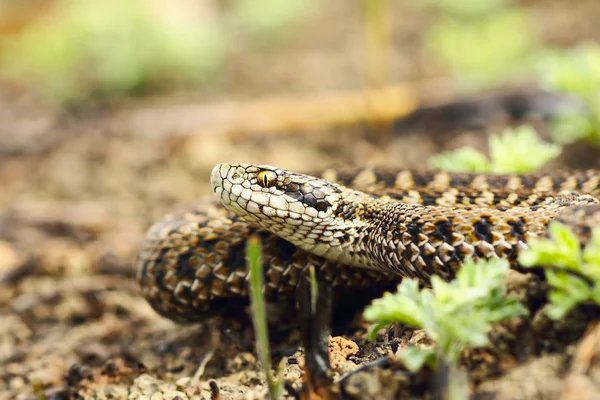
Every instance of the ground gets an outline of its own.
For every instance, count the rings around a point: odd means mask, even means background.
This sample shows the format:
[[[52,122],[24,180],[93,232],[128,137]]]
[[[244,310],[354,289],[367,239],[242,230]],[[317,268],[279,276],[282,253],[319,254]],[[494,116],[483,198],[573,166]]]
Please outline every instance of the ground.
[[[73,113],[57,111],[26,91],[7,82],[0,82],[0,314],[0,399],[56,398],[145,398],[160,399],[210,398],[213,380],[223,399],[264,397],[264,377],[253,354],[251,327],[234,325],[225,327],[214,321],[182,327],[157,315],[138,293],[133,267],[137,247],[149,225],[174,208],[209,195],[208,176],[213,164],[223,161],[267,163],[301,171],[343,163],[362,165],[383,164],[422,169],[429,154],[467,144],[485,150],[487,132],[495,132],[513,121],[503,114],[485,113],[483,119],[444,123],[444,118],[432,117],[440,124],[406,124],[397,130],[360,121],[285,129],[285,123],[273,132],[249,117],[248,129],[232,131],[222,126],[221,111],[256,109],[269,116],[268,104],[255,106],[254,98],[300,97],[287,112],[300,112],[323,92],[357,90],[363,87],[361,52],[361,32],[358,4],[347,8],[334,1],[321,17],[305,25],[284,51],[260,55],[239,53],[224,73],[232,79],[209,93],[155,96],[97,111]],[[464,362],[480,393],[501,393],[499,398],[521,398],[525,392],[548,398],[560,392],[568,398],[593,393],[597,369],[592,362],[599,349],[598,329],[588,324],[594,311],[580,309],[563,322],[552,323],[539,314],[496,329],[492,348],[467,353]],[[593,22],[600,13],[596,3],[582,1],[566,15],[562,1],[526,2],[542,23],[536,29],[550,43],[568,44],[581,38],[600,38],[600,32]],[[365,324],[345,332],[344,359],[337,362],[335,372],[341,374],[382,354],[425,341],[421,332],[396,327],[373,344],[365,340]],[[397,45],[391,65],[405,81],[436,77],[437,67],[424,64],[413,39],[429,16],[419,9],[402,8],[403,22],[393,29]],[[420,385],[388,369],[374,369],[351,376],[344,389],[349,398],[393,396]],[[302,377],[303,354],[294,350],[300,339],[294,333],[275,349],[275,358],[286,357],[285,379],[297,388]],[[600,168],[599,152],[589,145],[573,145],[550,167]],[[508,281],[534,311],[539,309],[545,289],[537,276],[516,273]],[[429,91],[422,96],[433,104],[454,93]],[[343,9],[346,23],[331,30],[326,23]],[[547,123],[535,115],[527,117],[546,136]],[[559,33],[556,26],[567,26],[571,29]],[[301,60],[290,69],[290,59]],[[233,105],[219,99],[237,99]],[[398,118],[406,111],[399,105]],[[357,343],[358,353],[349,350]],[[408,98],[406,110],[415,99]]]

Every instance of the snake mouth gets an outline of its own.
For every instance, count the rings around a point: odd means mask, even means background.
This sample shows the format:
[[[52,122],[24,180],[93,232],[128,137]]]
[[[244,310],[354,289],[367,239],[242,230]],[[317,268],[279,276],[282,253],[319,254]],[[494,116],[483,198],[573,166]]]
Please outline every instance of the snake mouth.
[[[243,177],[243,173],[241,174],[234,171],[243,166],[224,164],[217,164],[212,170],[210,179],[213,192],[218,196],[225,208],[242,217],[247,218],[249,213],[246,209],[241,207],[239,203],[241,192],[236,188],[234,194],[233,190],[234,184],[241,184],[240,177]],[[247,194],[245,197],[249,197]],[[255,220],[255,218],[250,219]]]
[[[213,167],[213,168],[211,172],[210,179],[211,185],[213,189],[213,192],[217,192],[218,189],[223,187],[222,186],[223,179],[220,172],[221,168],[224,164],[218,164]]]

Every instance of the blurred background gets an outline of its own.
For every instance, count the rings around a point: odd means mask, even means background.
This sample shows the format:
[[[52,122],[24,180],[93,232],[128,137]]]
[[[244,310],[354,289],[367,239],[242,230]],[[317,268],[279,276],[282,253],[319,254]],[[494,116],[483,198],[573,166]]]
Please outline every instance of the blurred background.
[[[104,321],[115,313],[116,305],[99,294],[108,287],[130,315],[120,322],[158,320],[135,292],[132,264],[137,246],[148,226],[178,205],[189,204],[210,193],[208,178],[212,166],[220,162],[266,163],[293,170],[308,171],[337,164],[388,165],[410,168],[463,165],[488,154],[488,136],[524,124],[536,135],[563,150],[546,168],[600,168],[600,3],[596,0],[386,0],[308,2],[299,0],[105,0],[0,0],[0,288],[0,311],[11,323],[0,327],[0,392],[29,394],[64,386],[63,376],[72,364],[83,360],[80,349],[88,336],[69,337],[72,326]],[[474,152],[437,163],[434,154],[467,146]],[[99,365],[114,354],[109,350],[93,359]],[[56,349],[53,340],[72,343],[73,347]],[[522,146],[519,158],[528,158],[527,146]]]

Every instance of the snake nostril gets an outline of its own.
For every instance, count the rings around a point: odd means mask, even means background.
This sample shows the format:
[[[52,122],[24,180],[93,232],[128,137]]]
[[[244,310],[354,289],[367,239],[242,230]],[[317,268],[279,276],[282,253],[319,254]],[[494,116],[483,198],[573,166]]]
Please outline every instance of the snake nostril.
[[[223,179],[220,173],[222,165],[218,164],[212,169],[210,177],[211,185],[213,187],[213,191],[217,187],[221,185],[222,179]]]

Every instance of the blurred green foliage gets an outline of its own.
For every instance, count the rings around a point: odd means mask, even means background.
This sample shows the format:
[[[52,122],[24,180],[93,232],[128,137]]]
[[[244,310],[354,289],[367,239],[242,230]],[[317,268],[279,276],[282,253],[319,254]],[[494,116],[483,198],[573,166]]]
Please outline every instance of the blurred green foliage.
[[[466,85],[471,84],[479,85],[492,84],[523,72],[524,67],[532,63],[527,59],[533,46],[533,42],[528,21],[523,11],[515,9],[480,18],[475,21],[464,22],[450,18],[444,18],[428,32],[428,38],[431,47],[439,58],[454,74],[457,80]]]
[[[545,88],[553,92],[569,94],[581,99],[584,105],[585,111],[574,110],[558,117],[553,123],[552,137],[555,142],[567,144],[584,138],[600,147],[600,44],[589,42],[567,51],[561,51],[545,49],[539,44],[532,30],[532,24],[524,7],[520,7],[510,0],[428,0],[427,3],[439,12],[439,19],[427,33],[428,45],[441,64],[455,76],[455,80],[467,89],[479,89],[486,86],[493,86],[508,79],[532,76],[537,73]],[[478,165],[480,157],[470,150],[463,150],[460,158],[471,165]],[[470,166],[470,170],[481,171]]]
[[[429,164],[434,168],[442,170],[458,172],[463,172],[486,173],[491,171],[491,165],[486,155],[471,147],[463,147],[456,150],[443,152],[432,156],[429,160]]]
[[[576,306],[587,301],[593,301],[600,306],[600,228],[594,228],[591,241],[582,250],[580,241],[568,226],[557,222],[552,222],[549,226],[550,237],[546,239],[531,239],[528,243],[529,248],[521,253],[519,257],[519,263],[525,267],[533,267],[540,266],[545,267],[546,278],[552,289],[549,296],[550,303],[545,307],[546,314],[553,319],[560,319]]]
[[[532,56],[536,47],[536,42],[528,16],[523,8],[510,6],[507,0],[484,1],[480,0],[457,1],[445,0],[430,0],[429,4],[435,4],[441,12],[439,19],[427,33],[427,40],[433,53],[442,64],[454,75],[456,80],[466,88],[475,88],[490,86],[513,77],[522,76],[531,71],[534,65]]]
[[[90,96],[95,100],[106,101],[143,88],[149,85],[161,84],[166,80],[172,83],[188,83],[206,79],[209,72],[217,67],[223,56],[224,38],[216,25],[208,21],[204,24],[183,23],[162,18],[142,0],[133,0],[126,2],[111,0],[100,2],[89,0],[72,1],[60,0],[56,5],[51,14],[29,26],[17,36],[6,39],[2,44],[1,71],[3,75],[32,85],[56,103],[74,103],[88,100]]]
[[[494,322],[527,314],[527,310],[517,299],[507,297],[504,282],[505,273],[509,267],[508,262],[502,259],[476,262],[468,259],[457,273],[454,281],[448,283],[437,276],[432,276],[431,281],[432,288],[419,290],[419,281],[415,279],[406,279],[401,282],[396,293],[385,293],[382,298],[374,300],[364,313],[365,319],[376,324],[370,331],[370,338],[381,328],[394,322],[399,322],[424,330],[435,343],[435,349],[421,349],[414,347],[406,349],[401,356],[408,368],[414,371],[419,369],[424,363],[434,368],[441,359],[449,365],[455,365],[463,349],[468,346],[486,346],[489,341],[488,335]]]
[[[555,121],[552,132],[554,140],[560,143],[569,143],[582,139],[586,139],[600,147],[600,44],[588,42],[567,51],[547,51],[540,59],[540,68],[542,83],[548,90],[575,96],[583,102],[584,110],[578,112],[574,111],[562,116]]]
[[[102,103],[114,101],[126,95],[152,89],[180,87],[211,82],[230,50],[232,42],[237,44],[239,31],[234,29],[240,21],[245,23],[244,29],[273,35],[309,8],[301,6],[299,1],[279,2],[264,0],[232,2],[230,9],[189,10],[186,2],[148,2],[141,0],[120,1],[110,0],[101,2],[90,0],[56,0],[53,6],[43,17],[33,20],[18,34],[0,38],[0,76],[21,82],[37,90],[57,104],[80,105],[90,101]]]
[[[559,155],[562,149],[560,145],[544,142],[539,137],[531,126],[524,125],[513,129],[506,129],[501,136],[491,135],[488,140],[490,156],[489,160],[482,153],[470,147],[463,148],[453,151],[445,152],[432,156],[429,161],[432,167],[444,170],[460,172],[493,173],[525,173],[535,171],[546,163]]]

